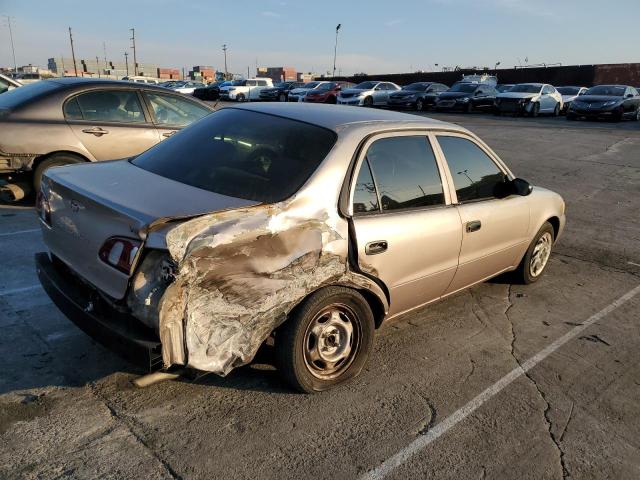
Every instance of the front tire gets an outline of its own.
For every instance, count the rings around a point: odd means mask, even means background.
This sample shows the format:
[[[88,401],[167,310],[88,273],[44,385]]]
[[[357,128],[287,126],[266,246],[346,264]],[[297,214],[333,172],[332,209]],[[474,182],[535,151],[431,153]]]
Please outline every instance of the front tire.
[[[238,94],[236,97],[236,101],[239,102],[243,102],[245,101],[245,97],[244,94]]]
[[[531,243],[520,264],[514,273],[515,280],[519,283],[526,284],[530,284],[536,282],[542,275],[547,265],[553,247],[555,234],[553,227],[549,222],[545,222],[536,235]]]
[[[302,392],[311,393],[327,390],[358,375],[364,366],[372,349],[375,328],[373,314],[369,305],[361,294],[349,288],[335,286],[322,289],[314,293],[302,302],[293,312],[275,336],[276,356],[279,369],[284,379],[294,388]]]
[[[36,193],[40,191],[42,176],[45,172],[47,170],[52,167],[63,166],[72,164],[85,163],[84,159],[71,154],[59,153],[50,156],[38,164],[33,174],[33,182],[34,190]]]
[[[534,103],[531,108],[530,116],[534,118],[538,117],[539,115],[540,107],[539,103]]]
[[[561,104],[557,103],[554,110],[554,116],[557,117],[560,115],[560,105]]]
[[[420,98],[419,97],[416,101],[415,106],[415,110],[418,111],[422,111],[425,109],[424,106],[424,101]]]
[[[374,101],[373,103],[373,98],[369,96],[364,99],[363,104],[366,107],[373,107]]]
[[[285,102],[287,101],[287,97],[286,96],[284,93],[280,93],[279,97],[279,101],[281,102]]]

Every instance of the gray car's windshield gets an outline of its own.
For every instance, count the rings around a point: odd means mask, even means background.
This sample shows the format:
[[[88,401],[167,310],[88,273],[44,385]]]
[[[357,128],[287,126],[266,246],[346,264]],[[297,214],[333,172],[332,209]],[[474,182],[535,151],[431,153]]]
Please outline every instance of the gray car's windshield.
[[[625,92],[626,88],[622,86],[610,86],[602,85],[600,86],[596,86],[589,89],[586,93],[586,95],[616,96],[623,96]]]
[[[40,81],[35,83],[30,84],[8,91],[0,96],[0,108],[6,108],[13,109],[28,101],[47,93],[51,92],[60,88],[59,84],[53,81]]]
[[[354,87],[352,87],[356,89],[367,90],[373,89],[378,83],[379,82],[370,81],[366,81],[359,84],[358,84]]]
[[[518,84],[520,85],[516,85],[509,90],[509,92],[528,93],[539,93],[541,89],[540,85],[522,84]]]
[[[421,92],[426,90],[429,86],[431,84],[425,83],[413,83],[402,87],[402,90],[409,91],[417,91]]]
[[[335,133],[327,129],[298,121],[260,113],[229,108],[218,111],[143,153],[132,161],[134,165],[167,178],[205,190],[233,197],[268,203],[282,201],[295,193],[315,170],[332,148],[337,138]]]
[[[303,88],[311,89],[316,88],[319,84],[320,83],[315,81],[313,82],[309,82],[305,84],[304,84]]]

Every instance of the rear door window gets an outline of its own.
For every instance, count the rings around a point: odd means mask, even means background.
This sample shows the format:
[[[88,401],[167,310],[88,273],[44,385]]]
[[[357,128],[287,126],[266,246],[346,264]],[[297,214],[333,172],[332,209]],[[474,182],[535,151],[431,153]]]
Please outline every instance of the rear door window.
[[[149,92],[143,93],[149,101],[157,124],[164,125],[185,126],[191,124],[212,112],[208,109],[195,103],[174,95],[160,94]]]
[[[400,136],[380,139],[371,144],[367,151],[366,158],[370,165],[380,201],[380,207],[383,212],[390,211],[444,205],[445,201],[441,179],[434,154],[427,137],[423,136]]]
[[[437,139],[445,157],[455,186],[458,202],[461,203],[496,198],[496,188],[505,181],[505,175],[494,162],[480,147],[470,140],[462,137],[446,136],[439,135]]]
[[[127,123],[145,123],[146,121],[139,98],[135,91],[129,91],[107,90],[102,91],[98,90],[85,93],[79,95],[75,98],[82,114],[82,119],[89,121]],[[71,111],[73,114],[73,107],[71,106]]]

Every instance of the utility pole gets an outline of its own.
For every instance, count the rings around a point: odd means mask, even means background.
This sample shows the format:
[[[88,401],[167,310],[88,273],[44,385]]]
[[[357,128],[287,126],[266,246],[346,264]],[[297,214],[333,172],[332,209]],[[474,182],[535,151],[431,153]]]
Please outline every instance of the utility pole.
[[[128,63],[128,52],[125,51],[124,53],[125,61],[126,70],[126,74],[127,78],[129,76]]]
[[[106,46],[106,42],[103,42],[103,48],[104,58],[105,66],[105,70],[109,70],[108,65],[107,59]]]
[[[77,78],[78,74],[76,62],[74,48],[72,33],[71,27],[69,27],[69,34],[71,47],[73,64],[74,64],[74,69],[75,75]]]
[[[132,42],[133,55],[134,65],[134,75],[138,76],[138,66],[136,54],[135,35],[135,29],[131,27],[130,31],[132,32],[132,36],[130,39]]]
[[[228,80],[227,61],[227,45],[225,44],[223,44],[222,49],[224,53],[224,57],[225,73],[225,80]]]
[[[14,73],[18,72],[17,71],[17,65],[16,61],[14,45],[12,33],[12,17],[5,15],[10,35],[10,39],[12,51],[14,67]]]
[[[100,67],[99,61],[99,57],[96,55],[96,69],[97,67],[98,78],[101,78]]]
[[[335,76],[336,66],[337,47],[338,39],[338,33],[341,27],[341,24],[338,24],[336,28],[335,44],[334,49],[334,54],[333,71],[332,76]]]

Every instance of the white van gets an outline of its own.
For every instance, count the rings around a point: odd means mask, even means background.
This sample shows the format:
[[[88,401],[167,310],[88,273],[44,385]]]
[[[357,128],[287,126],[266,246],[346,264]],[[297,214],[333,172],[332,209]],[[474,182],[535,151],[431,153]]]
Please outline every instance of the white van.
[[[235,80],[231,85],[220,88],[220,97],[224,100],[233,100],[241,102],[244,101],[259,100],[260,92],[264,89],[273,87],[273,81],[269,78],[251,78],[253,79],[241,80]]]

